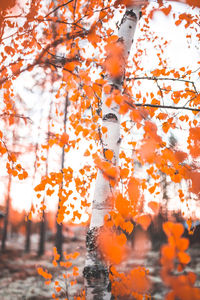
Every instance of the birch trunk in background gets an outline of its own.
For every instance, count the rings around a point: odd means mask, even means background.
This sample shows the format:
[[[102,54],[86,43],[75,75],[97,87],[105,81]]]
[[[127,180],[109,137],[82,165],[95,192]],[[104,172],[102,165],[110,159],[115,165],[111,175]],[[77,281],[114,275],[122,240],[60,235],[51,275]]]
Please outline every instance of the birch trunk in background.
[[[43,208],[42,213],[41,220],[39,226],[40,230],[39,228],[39,239],[38,252],[38,256],[42,256],[45,252],[45,248],[46,232],[47,221],[46,217],[46,213],[44,209]],[[51,98],[49,109],[49,112],[47,122],[48,126],[47,133],[47,143],[49,142],[50,136],[50,125],[52,117],[52,113],[53,101]],[[47,148],[46,156],[45,169],[45,174],[46,178],[48,176],[49,168],[49,148]],[[44,197],[41,203],[41,205],[45,205],[46,203],[46,197],[44,194]]]
[[[86,299],[111,299],[111,294],[108,290],[109,283],[107,267],[101,259],[98,251],[97,238],[100,230],[104,224],[104,217],[112,208],[109,199],[113,192],[108,180],[103,175],[102,171],[98,170],[93,202],[92,213],[90,227],[88,231],[86,239],[87,253],[86,261],[84,271],[84,276],[86,279]],[[120,146],[120,122],[119,105],[113,102],[109,108],[106,104],[106,99],[111,95],[103,93],[102,98],[102,126],[107,128],[107,132],[102,136],[103,154],[109,149],[113,152],[113,156],[112,163],[117,166]],[[117,43],[122,43],[124,47],[124,58],[127,59],[132,45],[135,31],[139,17],[141,6],[135,6],[127,8],[122,20],[118,34],[119,38]],[[111,93],[114,89],[121,90],[123,81],[123,74],[119,77],[110,77],[108,81],[111,86]]]
[[[33,198],[31,201],[31,206],[29,211],[26,217],[26,223],[25,228],[26,226],[25,241],[25,251],[26,253],[30,253],[31,243],[32,224],[32,212]],[[35,153],[34,169],[34,173],[32,179],[32,186],[34,186],[35,182],[36,172],[37,172],[38,154],[38,150],[39,146],[38,141],[35,145],[35,150],[34,155]],[[40,126],[41,120],[40,118],[39,125],[37,128],[37,141],[39,137]]]
[[[11,220],[10,219],[10,215],[12,207],[11,202],[11,193],[12,179],[12,175],[10,174],[8,174],[8,180],[7,193],[5,205],[5,212],[4,223],[2,233],[1,248],[2,252],[5,252],[6,250],[6,244],[8,236],[8,232],[9,224]],[[17,140],[15,130],[12,133],[12,152],[14,152],[15,148],[14,150]]]

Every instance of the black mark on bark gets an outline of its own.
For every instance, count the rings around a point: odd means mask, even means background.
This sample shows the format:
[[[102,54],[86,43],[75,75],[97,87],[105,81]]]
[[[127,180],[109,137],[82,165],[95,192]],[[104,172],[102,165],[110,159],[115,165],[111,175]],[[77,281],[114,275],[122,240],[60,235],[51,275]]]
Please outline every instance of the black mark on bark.
[[[111,122],[115,121],[118,121],[118,119],[116,115],[112,113],[110,113],[106,114],[103,118],[103,121],[113,121]]]

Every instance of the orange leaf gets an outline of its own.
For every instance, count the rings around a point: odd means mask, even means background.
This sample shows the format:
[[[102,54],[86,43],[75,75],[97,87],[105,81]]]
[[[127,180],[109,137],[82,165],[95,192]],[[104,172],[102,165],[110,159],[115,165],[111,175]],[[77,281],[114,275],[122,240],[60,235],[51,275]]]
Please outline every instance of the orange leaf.
[[[121,215],[121,216],[125,218],[126,217],[130,214],[130,208],[129,201],[125,199],[122,195],[123,194],[118,193],[115,200],[115,204],[116,208]]]
[[[77,210],[73,212],[73,218],[77,217],[79,220],[81,217],[81,215]]]
[[[55,287],[56,292],[60,292],[61,291],[61,287]]]
[[[99,248],[102,254],[106,261],[110,262],[112,264],[118,264],[121,262],[125,255],[125,249],[124,244],[126,241],[126,239],[125,235],[121,235],[119,236],[115,233],[108,229],[103,229],[100,233],[98,237],[98,240]]]
[[[107,127],[103,126],[102,129],[102,133],[104,134],[108,131]]]
[[[103,89],[104,89],[105,94],[110,94],[112,86],[111,88],[111,85],[105,85]]]
[[[130,7],[134,5],[138,5],[136,6],[148,4],[148,1],[146,0],[116,0],[114,4],[115,7],[119,7],[118,6],[123,4],[124,5],[127,7]]]
[[[80,254],[79,252],[74,252],[72,255],[72,259],[76,259]]]
[[[178,256],[180,263],[184,264],[188,264],[190,261],[190,257],[187,253],[183,252],[179,252],[178,255]]]
[[[173,236],[176,238],[176,239],[181,237],[181,236],[184,232],[184,226],[182,224],[178,223],[169,222],[165,222],[163,225],[163,229],[166,234],[168,237]]]
[[[54,190],[48,189],[47,189],[46,193],[49,197],[50,196],[54,193]]]
[[[108,149],[106,150],[105,150],[104,154],[106,159],[110,161],[112,161],[113,155],[113,151]]]
[[[122,179],[126,179],[127,178],[129,173],[129,169],[127,168],[122,168],[124,169],[120,169],[120,176]]]
[[[60,138],[61,143],[65,145],[66,144],[68,143],[69,137],[67,133],[63,133]]]
[[[129,198],[131,202],[131,203],[135,208],[140,198],[140,189],[139,191],[140,182],[139,180],[135,178],[131,178],[128,184],[128,192]]]
[[[153,185],[155,186],[153,186],[148,189],[151,194],[154,193],[154,192],[156,188],[156,184]]]
[[[193,272],[188,272],[188,275],[187,276],[192,286],[193,284],[194,286],[197,277],[195,273]]]
[[[141,225],[144,230],[147,230],[151,222],[151,217],[148,215],[142,215],[136,218],[136,222]]]
[[[162,246],[161,250],[162,256],[168,260],[173,260],[175,257],[176,256],[175,249],[172,245],[167,245],[169,244]]]
[[[181,238],[176,241],[176,245],[179,250],[180,251],[184,251],[188,249],[189,244],[189,240],[186,238]]]
[[[152,210],[153,212],[157,214],[159,210],[160,206],[160,204],[158,202],[152,201],[148,203],[148,205]]]
[[[104,63],[104,67],[111,77],[116,78],[120,77],[123,75],[124,69],[124,62],[125,64],[124,56],[124,48],[122,43],[114,43],[115,47],[113,52],[113,43],[109,43],[106,48],[107,50],[107,57]]]
[[[90,156],[90,153],[88,149],[87,149],[84,154],[84,156]]]

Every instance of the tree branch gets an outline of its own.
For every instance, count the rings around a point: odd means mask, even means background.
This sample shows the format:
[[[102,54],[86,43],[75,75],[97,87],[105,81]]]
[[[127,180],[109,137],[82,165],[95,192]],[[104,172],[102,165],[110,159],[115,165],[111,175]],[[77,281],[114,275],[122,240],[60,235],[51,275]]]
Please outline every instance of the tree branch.
[[[46,18],[47,17],[56,11],[60,8],[65,6],[74,1],[75,0],[69,0],[68,2],[58,6],[44,17]]]
[[[8,117],[21,118],[21,119],[26,120],[32,123],[33,123],[33,122],[30,117],[25,116],[21,114],[18,114],[6,113],[7,112],[0,114],[0,118]]]
[[[180,109],[184,110],[195,111],[200,112],[200,109],[196,108],[185,107],[181,106],[177,106],[163,105],[146,104],[135,103],[131,103],[128,101],[126,101],[124,102],[132,108],[135,109],[137,107],[145,107],[160,108],[169,109],[180,110]]]
[[[164,81],[174,81],[185,82],[193,84],[195,83],[192,81],[180,78],[173,78],[163,77],[159,77],[151,76],[153,77],[147,76],[137,76],[139,77],[126,78],[126,81],[137,80],[146,80],[159,81],[163,80]]]
[[[25,68],[21,70],[21,68],[19,68],[15,71],[13,73],[11,76],[0,79],[0,86],[6,82],[9,78],[12,78],[26,71],[28,71],[32,69],[33,67],[42,63],[44,63],[44,61],[42,61],[42,59],[47,52],[48,54],[48,50],[52,48],[52,47],[56,47],[64,42],[74,39],[75,39],[78,37],[83,37],[90,33],[90,30],[85,31],[81,30],[73,34],[68,34],[64,37],[58,39],[47,45],[46,46],[41,52],[32,64],[29,65]],[[12,63],[13,66],[16,63]]]

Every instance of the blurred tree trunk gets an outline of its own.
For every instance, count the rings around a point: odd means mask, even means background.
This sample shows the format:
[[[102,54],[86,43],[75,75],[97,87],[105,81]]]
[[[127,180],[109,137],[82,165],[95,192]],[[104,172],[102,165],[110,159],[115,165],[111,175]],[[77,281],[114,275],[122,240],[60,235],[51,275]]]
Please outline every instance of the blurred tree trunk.
[[[42,256],[44,254],[45,250],[45,240],[46,224],[46,220],[45,211],[43,210],[42,214],[42,218],[40,222],[40,237],[39,241],[38,256]]]
[[[31,229],[32,225],[31,214],[31,208],[30,211],[27,217],[26,224],[26,230],[25,247],[25,252],[28,253],[30,252],[31,242]],[[38,147],[38,143],[36,143],[35,148],[35,154],[34,171],[33,180],[32,180],[33,182],[33,186],[34,184],[35,177],[37,166],[38,157],[37,155]],[[38,127],[38,133],[40,128],[41,127]],[[38,135],[39,137],[39,134]]]
[[[63,254],[63,225],[62,223],[58,223],[56,219],[56,230],[57,228],[55,240],[55,245],[57,249],[57,251],[60,256],[60,260],[62,260]],[[67,94],[65,99],[64,116],[64,121],[63,119],[64,125],[64,133],[66,133],[67,112],[67,108],[69,103],[68,100],[68,96]],[[61,166],[61,170],[63,170],[65,163],[65,144],[62,148]],[[57,216],[58,216],[60,205],[61,199],[59,199]],[[61,189],[63,188],[63,178],[62,180]]]
[[[31,219],[27,218],[26,225],[26,231],[25,246],[25,252],[28,253],[30,252],[30,248],[31,240],[30,242],[31,232],[32,223]]]
[[[57,252],[60,256],[60,258],[58,259],[62,260],[63,254],[63,246],[62,248],[63,244],[63,226],[62,222],[60,225],[57,221],[56,224],[56,229],[57,229],[56,231],[55,244],[57,251]]]
[[[40,229],[39,233],[40,235],[39,239],[38,256],[42,256],[45,252],[45,247],[46,229],[46,216],[45,209],[42,210],[42,215],[40,223]],[[53,103],[52,98],[50,104],[48,119],[47,122],[48,122],[47,139],[47,144],[49,143],[50,133],[50,126],[52,110],[52,105]],[[45,166],[46,172],[45,170],[45,175],[48,176],[48,172],[49,154],[49,148],[47,148],[47,153]],[[46,201],[45,200],[45,194],[43,200],[41,203],[44,207]]]
[[[42,215],[41,220],[39,226],[40,230],[39,231],[39,235],[40,235],[39,239],[38,256],[42,256],[44,254],[45,250],[45,241],[46,223],[46,216],[44,208],[42,211]],[[47,149],[47,155],[45,169],[46,167],[46,177],[48,174],[48,165],[49,149]],[[51,111],[51,102],[50,106],[50,110],[48,120],[48,127],[49,127]],[[43,200],[41,204],[44,205],[45,205],[45,194]],[[48,132],[48,137],[49,135],[49,130]],[[49,137],[48,138],[49,140]]]
[[[10,194],[11,192],[12,176],[10,173],[8,176],[8,186],[7,190],[6,207],[5,212],[4,223],[2,237],[2,242],[1,249],[2,247],[2,252],[5,252],[6,250],[6,244],[8,233],[8,227],[10,219],[9,218],[11,207],[11,198]],[[15,130],[13,130],[12,133],[12,147],[13,149],[16,144],[17,139]],[[14,149],[11,150],[14,152]]]
[[[5,252],[6,248],[6,243],[8,231],[9,216],[10,210],[10,202],[11,198],[10,197],[11,185],[12,179],[11,174],[9,174],[8,181],[7,197],[6,202],[6,208],[5,212],[4,223],[2,237],[2,241],[1,248],[2,252]]]

